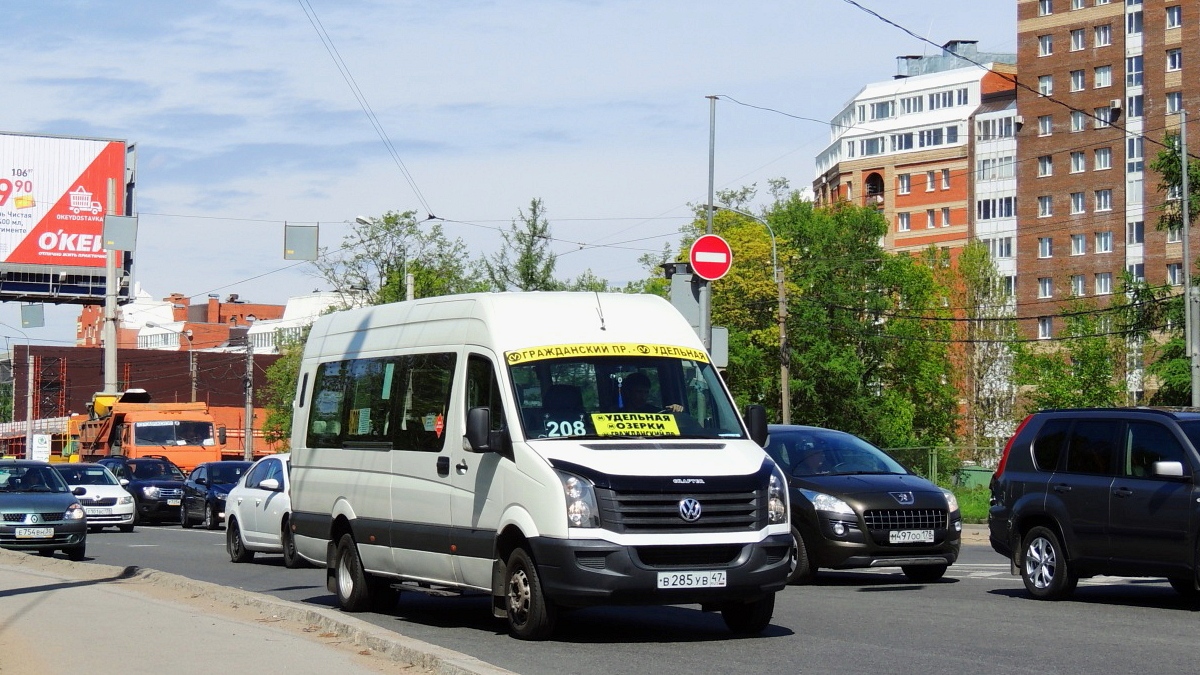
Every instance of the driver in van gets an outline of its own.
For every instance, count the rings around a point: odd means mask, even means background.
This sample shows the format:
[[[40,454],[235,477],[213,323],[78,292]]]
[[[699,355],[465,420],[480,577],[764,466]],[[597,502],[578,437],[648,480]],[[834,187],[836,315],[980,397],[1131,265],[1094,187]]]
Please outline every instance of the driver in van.
[[[635,372],[624,378],[620,385],[621,389],[622,412],[648,413],[671,412],[683,412],[683,406],[679,404],[671,404],[660,407],[652,404],[648,400],[651,387],[650,379],[643,373]]]

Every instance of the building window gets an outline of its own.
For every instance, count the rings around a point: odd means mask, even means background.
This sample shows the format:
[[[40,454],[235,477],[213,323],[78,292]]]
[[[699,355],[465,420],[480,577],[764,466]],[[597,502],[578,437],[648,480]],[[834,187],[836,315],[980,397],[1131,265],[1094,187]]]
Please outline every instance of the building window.
[[[1131,264],[1127,266],[1127,270],[1133,282],[1145,282],[1144,269],[1144,263],[1137,263],[1135,264]]]
[[[1038,0],[1038,15],[1043,16],[1048,15],[1053,13],[1053,5],[1052,0]]]
[[[1048,56],[1053,54],[1053,35],[1043,35],[1042,36],[1038,36],[1039,56]]]
[[[1126,114],[1128,118],[1141,118],[1144,113],[1144,99],[1142,94],[1138,94],[1127,97]]]
[[[927,229],[931,229],[936,227],[935,216],[935,209],[926,209],[926,224]]]
[[[1144,222],[1142,221],[1127,222],[1127,244],[1144,244]]]
[[[1181,6],[1175,5],[1166,8],[1166,28],[1169,29],[1181,27],[1182,21]]]
[[[935,110],[954,106],[954,92],[950,90],[932,93],[928,95],[929,110]]]
[[[1143,155],[1144,149],[1144,141],[1143,137],[1138,136],[1127,138],[1127,173],[1135,173],[1144,171],[1144,159]]]
[[[1110,126],[1112,117],[1111,113],[1111,109],[1108,105],[1094,109],[1094,128],[1105,128]]]
[[[1038,258],[1051,258],[1053,255],[1053,241],[1052,237],[1042,237],[1038,239]]]
[[[1180,286],[1183,284],[1182,271],[1182,263],[1171,263],[1167,265],[1167,279],[1169,284],[1173,286]]]
[[[1112,67],[1108,65],[1096,67],[1094,70],[1094,88],[1102,88],[1112,86]]]
[[[1076,256],[1086,254],[1086,237],[1082,234],[1073,234],[1071,237],[1071,255]]]
[[[957,105],[962,106],[969,104],[969,92],[968,88],[961,88],[956,90],[956,101]]]
[[[1182,241],[1182,226],[1170,226],[1167,230],[1167,243],[1178,243]]]
[[[1108,272],[1095,274],[1095,295],[1104,295],[1111,294],[1112,290],[1112,273]]]
[[[1126,14],[1127,34],[1130,35],[1141,34],[1143,31],[1143,12],[1140,10],[1132,12]]]
[[[897,227],[899,232],[907,232],[911,230],[910,213],[904,212],[897,214]]]
[[[1052,327],[1053,317],[1038,317],[1038,338],[1045,340],[1051,339],[1052,335]]]
[[[1071,0],[1071,9],[1076,10],[1084,8],[1084,0]]]
[[[1094,192],[1095,200],[1095,211],[1099,212],[1110,211],[1112,210],[1112,189],[1101,189]]]
[[[1166,110],[1167,114],[1172,114],[1179,113],[1183,106],[1183,97],[1182,92],[1168,92],[1166,95]]]
[[[1087,117],[1085,112],[1079,111],[1072,111],[1070,116],[1071,122],[1071,132],[1079,132],[1086,129],[1086,121]]]
[[[1038,196],[1038,217],[1050,217],[1053,215],[1052,202],[1052,197],[1049,195]]]
[[[945,190],[950,188],[951,180],[951,173],[949,169],[941,169],[941,188]]]
[[[1053,79],[1052,75],[1043,75],[1038,77],[1038,93],[1044,96],[1049,96],[1053,95]]]
[[[1051,277],[1042,277],[1038,279],[1038,298],[1044,299],[1047,298],[1051,298],[1053,293],[1053,283]]]
[[[1000,278],[1000,286],[1001,292],[1004,297],[1012,297],[1015,292],[1015,283],[1016,279],[1015,276],[1010,275],[1006,275]]]
[[[1094,151],[1094,170],[1106,170],[1111,169],[1112,163],[1112,152],[1111,148],[1099,148]]]
[[[900,99],[900,106],[902,114],[911,114],[923,112],[923,105],[924,97],[919,95],[918,96],[908,97]]]
[[[1085,48],[1085,33],[1084,29],[1076,29],[1070,31],[1070,51],[1078,51]]]
[[[977,140],[984,141],[993,140],[1001,138],[1011,138],[1014,134],[1013,126],[1014,120],[1014,116],[977,120]]]
[[[977,172],[976,181],[983,181],[1010,178],[1014,177],[1014,163],[1012,155],[996,158],[989,158],[977,159]]]
[[[935,171],[926,171],[926,192],[934,191],[935,187]]]
[[[1047,155],[1038,157],[1038,177],[1045,177],[1053,175],[1053,164],[1051,155]]]
[[[912,149],[913,145],[913,134],[909,131],[908,133],[896,134],[891,135],[891,149],[893,152]]]
[[[898,180],[898,194],[909,194],[911,190],[911,174],[899,174],[897,178]]]
[[[1166,70],[1169,72],[1181,70],[1182,66],[1182,50],[1178,48],[1167,50],[1166,57]]]
[[[1015,208],[1015,197],[1003,197],[1005,198],[984,199],[977,201],[977,220],[987,220],[999,218],[1009,218],[1014,216]]]
[[[1126,57],[1126,82],[1127,86],[1141,86],[1143,83],[1143,56]]]
[[[1095,251],[1097,254],[1102,253],[1111,253],[1113,249],[1113,239],[1111,231],[1095,232]]]
[[[1085,153],[1082,151],[1073,151],[1071,154],[1071,166],[1070,173],[1078,173],[1086,170],[1086,164]]]
[[[1074,192],[1070,194],[1070,205],[1071,203],[1070,212],[1072,214],[1081,214],[1085,212],[1085,201],[1083,192]]]
[[[1074,70],[1070,72],[1070,92],[1076,92],[1085,89],[1086,84],[1085,81],[1085,72],[1082,70]]]
[[[1071,281],[1072,295],[1076,297],[1081,297],[1086,295],[1085,282],[1085,278],[1083,274],[1071,275]]]
[[[991,239],[987,240],[988,247],[990,256],[997,259],[1003,258],[1007,259],[1012,257],[1012,237],[1000,237],[1002,238]]]
[[[1039,116],[1038,121],[1039,136],[1050,136],[1053,132],[1053,124],[1051,115],[1042,115],[1044,116]]]
[[[941,210],[941,227],[949,227],[951,224],[951,209],[948,207],[943,207]]]
[[[1094,46],[1097,47],[1110,46],[1112,43],[1112,32],[1110,24],[1105,24],[1103,25],[1099,25],[1094,28]]]

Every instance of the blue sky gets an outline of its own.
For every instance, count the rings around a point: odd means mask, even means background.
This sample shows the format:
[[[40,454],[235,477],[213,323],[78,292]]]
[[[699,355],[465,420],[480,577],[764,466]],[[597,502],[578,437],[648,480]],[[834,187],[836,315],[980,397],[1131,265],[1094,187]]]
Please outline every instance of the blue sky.
[[[469,242],[474,258],[495,253],[501,230],[534,198],[543,199],[556,241],[559,277],[575,276],[587,269],[618,284],[645,276],[637,257],[678,241],[677,229],[707,197],[709,112],[706,95],[717,94],[798,116],[828,120],[865,84],[894,76],[898,55],[930,53],[935,49],[839,0],[656,0],[307,0],[434,214],[449,220],[444,230]],[[369,121],[298,0],[123,0],[119,2],[41,0],[5,6],[5,39],[0,43],[1,131],[127,139],[137,145],[139,236],[135,276],[151,296],[233,294],[254,302],[280,302],[325,285],[282,257],[283,222],[320,222],[322,246],[337,246],[356,216],[411,209],[425,211]],[[722,101],[717,106],[715,177],[718,188],[757,184],[765,199],[767,178],[786,177],[795,188],[811,184],[814,157],[828,140],[828,127]],[[860,0],[865,5],[939,44],[954,39],[977,39],[981,51],[1015,51],[1015,2],[998,0]],[[77,307],[47,307],[47,327],[26,332],[37,342],[71,343]],[[19,326],[19,308],[12,302],[0,308],[0,322]]]

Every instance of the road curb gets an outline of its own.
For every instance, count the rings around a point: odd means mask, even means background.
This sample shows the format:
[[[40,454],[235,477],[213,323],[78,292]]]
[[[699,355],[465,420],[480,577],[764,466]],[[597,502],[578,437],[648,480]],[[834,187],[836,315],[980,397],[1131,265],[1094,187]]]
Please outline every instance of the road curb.
[[[514,675],[513,671],[497,667],[473,657],[396,633],[331,608],[312,607],[262,594],[222,586],[152,569],[133,566],[124,568],[114,566],[41,557],[27,553],[0,549],[0,568],[5,566],[78,579],[109,579],[135,591],[139,584],[187,592],[193,599],[201,598],[234,607],[249,607],[282,619],[317,627],[359,647],[370,649],[374,655],[398,663],[414,666],[439,675]]]

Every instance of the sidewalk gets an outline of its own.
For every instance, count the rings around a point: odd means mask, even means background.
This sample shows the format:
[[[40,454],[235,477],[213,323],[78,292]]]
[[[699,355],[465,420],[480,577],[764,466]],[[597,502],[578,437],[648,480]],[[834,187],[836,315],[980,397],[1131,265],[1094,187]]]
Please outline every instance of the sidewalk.
[[[452,675],[502,675],[510,672],[462,654],[400,635],[329,608],[315,608],[155,571],[75,562],[0,549],[0,675],[158,675],[162,673],[206,675],[229,668],[246,672],[336,673],[342,675],[406,672]]]

